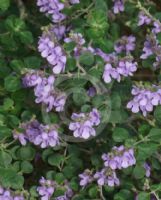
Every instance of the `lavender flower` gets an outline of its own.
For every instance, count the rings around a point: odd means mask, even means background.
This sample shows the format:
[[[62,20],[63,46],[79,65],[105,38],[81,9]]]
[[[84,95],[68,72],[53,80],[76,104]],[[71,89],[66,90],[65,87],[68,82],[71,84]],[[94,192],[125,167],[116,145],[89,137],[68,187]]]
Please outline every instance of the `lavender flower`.
[[[117,178],[116,173],[109,168],[103,168],[100,172],[96,172],[94,176],[95,180],[96,178],[97,180],[98,185],[104,186],[102,185],[107,185],[111,187],[115,186],[116,185],[117,187],[120,183],[119,179]]]
[[[95,87],[90,87],[87,92],[88,96],[93,97],[95,96],[96,92],[97,92]]]
[[[66,100],[66,94],[59,91],[54,88],[55,77],[53,76],[45,77],[45,75],[41,72],[36,71],[38,72],[32,70],[32,71],[27,73],[23,78],[22,80],[25,87],[30,87],[34,86],[34,93],[36,97],[35,102],[37,103],[41,103],[45,104],[47,108],[46,109],[47,112],[51,111],[54,107],[56,111],[59,112],[63,111]]]
[[[112,78],[118,81],[119,83],[121,79],[121,76],[125,77],[129,76],[133,76],[133,74],[137,69],[137,62],[133,62],[133,59],[127,58],[129,59],[125,58],[124,59],[116,60],[115,60],[113,65],[117,66],[118,67],[113,67],[112,64],[108,63],[105,66],[104,72],[103,75],[103,79],[105,82],[106,83],[110,83],[112,80]]]
[[[139,19],[138,26],[141,26],[145,24],[145,25],[149,25],[152,21],[151,18],[148,17],[144,12],[140,12],[139,15]]]
[[[80,182],[80,186],[84,188],[85,187],[93,181],[93,178],[91,174],[90,170],[86,169],[88,170],[86,170],[81,174],[79,174]]]
[[[50,200],[50,199],[52,196],[55,190],[55,182],[50,180],[47,180],[43,177],[42,177],[39,182],[40,184],[39,188],[38,186],[37,189],[37,190],[40,196],[41,200]]]
[[[113,11],[116,15],[117,14],[124,11],[125,7],[124,9],[124,0],[113,0],[114,4]]]
[[[135,43],[136,39],[135,37],[131,35],[132,36],[124,36],[115,43],[115,47],[114,47],[116,52],[119,53],[123,52],[124,51],[127,53],[129,53],[134,50],[135,50]]]
[[[95,136],[96,134],[96,132],[93,126],[98,126],[100,123],[100,115],[97,109],[93,109],[90,113],[79,113],[81,114],[73,113],[71,117],[71,119],[75,122],[71,122],[69,125],[69,129],[73,131],[74,138],[75,137],[77,137],[87,139],[91,136]]]
[[[161,23],[158,21],[154,21],[153,26],[154,24],[154,28],[152,29],[152,33],[157,34],[161,32]]]
[[[134,150],[132,149],[125,149],[124,145],[119,147],[114,147],[112,148],[112,152],[111,152],[107,154],[103,154],[102,156],[103,162],[104,160],[104,165],[105,167],[109,167],[113,170],[125,168],[128,168],[130,166],[135,165],[136,161],[134,155]]]
[[[0,187],[0,200],[24,200],[24,198],[22,194],[17,195],[19,194],[15,194],[17,193],[11,190],[6,189],[2,187]]]
[[[37,0],[37,6],[41,7],[40,8],[40,12],[46,13],[47,15],[51,15],[52,17],[53,22],[55,22],[56,23],[61,21],[65,19],[65,15],[61,13],[61,10],[65,9],[64,8],[64,4],[62,3],[58,0]]]
[[[61,40],[64,36],[65,35],[66,27],[63,25],[56,25],[52,27],[50,31],[54,33],[57,39],[57,40]]]
[[[146,59],[150,56],[154,54],[156,49],[157,49],[158,44],[156,38],[156,36],[154,35],[147,35],[146,40],[144,44],[143,52],[144,52],[141,56],[140,58],[145,59]]]
[[[146,177],[150,177],[151,172],[151,168],[149,164],[145,162],[144,165],[143,165],[146,172],[145,176],[146,174]]]
[[[153,92],[151,90],[138,88],[139,87],[133,87],[132,91],[132,95],[135,97],[129,102],[128,101],[127,108],[131,109],[133,113],[138,113],[140,109],[141,112],[142,110],[143,115],[146,116],[148,112],[149,112],[153,111],[153,107],[159,105],[161,105],[161,89],[157,89],[156,87],[153,87],[153,89],[157,90]]]
[[[53,73],[58,74],[62,72],[64,72],[65,68],[66,61],[67,59],[65,54],[61,46],[57,43],[56,38],[54,38],[54,36],[51,31],[48,33],[43,33],[43,34],[40,38],[38,44],[38,49],[41,54],[42,57],[47,59],[47,60],[51,66],[53,71]]]
[[[51,146],[49,147],[54,147],[58,145],[59,145],[59,138],[58,134],[57,127],[53,126],[46,126],[41,124],[36,120],[31,120],[31,121],[26,123],[22,123],[19,128],[23,131],[21,132],[19,132],[15,130],[13,132],[13,136],[14,138],[19,140],[22,145],[26,145],[28,141],[32,143],[41,147],[41,148],[45,148]]]

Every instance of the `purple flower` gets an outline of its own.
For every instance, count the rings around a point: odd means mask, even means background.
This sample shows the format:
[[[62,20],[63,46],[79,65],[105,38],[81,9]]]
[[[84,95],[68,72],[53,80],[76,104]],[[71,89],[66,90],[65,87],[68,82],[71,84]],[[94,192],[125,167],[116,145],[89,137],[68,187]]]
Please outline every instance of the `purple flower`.
[[[57,127],[53,126],[47,126],[40,124],[37,120],[33,120],[31,121],[26,123],[22,123],[19,128],[22,129],[22,132],[18,133],[20,132],[14,130],[13,133],[14,138],[19,140],[22,145],[26,145],[28,141],[32,143],[41,147],[42,148],[50,147],[54,147],[58,145],[59,145],[59,138],[58,134]]]
[[[119,179],[117,177],[115,172],[108,168],[105,168],[100,171],[101,172],[96,172],[94,176],[95,180],[96,178],[97,180],[98,185],[104,186],[102,185],[108,185],[109,187],[118,186],[120,183]]]
[[[145,162],[144,165],[143,165],[146,172],[145,176],[146,174],[146,177],[150,177],[151,172],[151,168],[149,164]]]
[[[63,25],[56,25],[52,27],[50,31],[54,33],[57,39],[60,40],[64,37],[66,29],[67,28]]]
[[[146,40],[144,44],[143,52],[144,52],[141,56],[140,58],[145,59],[146,59],[150,56],[154,54],[158,44],[157,43],[156,36],[154,35],[147,35]]]
[[[142,110],[143,115],[146,116],[148,112],[149,112],[153,111],[153,107],[159,105],[161,105],[161,90],[154,87],[155,90],[157,90],[153,92],[147,89],[143,89],[135,87],[133,87],[132,91],[132,95],[135,97],[130,101],[128,102],[127,107],[127,108],[131,109],[133,113],[138,113],[140,109],[141,112]]]
[[[54,74],[58,74],[62,72],[64,72],[65,68],[66,61],[67,59],[65,54],[62,48],[56,41],[56,39],[54,42],[54,37],[52,37],[52,33],[50,30],[50,33],[46,34],[45,32],[40,38],[38,44],[38,49],[41,54],[42,57],[47,59],[47,60],[51,66]]]
[[[114,4],[113,11],[116,15],[117,14],[124,11],[125,7],[124,9],[124,1],[122,0],[113,0]]]
[[[96,95],[96,91],[97,92],[95,87],[90,87],[87,92],[88,96],[93,97]]]
[[[126,60],[122,59],[123,60],[120,60],[118,64],[117,71],[120,75],[127,77],[129,76],[133,76],[133,73],[137,71],[137,62],[133,62],[133,61],[129,59],[130,60]]]
[[[119,53],[123,52],[124,51],[127,53],[129,53],[134,50],[135,50],[135,43],[136,39],[135,37],[131,35],[132,36],[124,36],[115,43],[115,47],[114,47],[116,52]]]
[[[46,111],[48,112],[55,108],[56,111],[59,112],[63,111],[65,104],[66,100],[66,96],[65,93],[63,93],[57,90],[56,91],[54,87],[55,77],[53,76],[45,77],[45,75],[40,72],[33,72],[32,70],[32,73],[30,72],[25,75],[25,77],[23,77],[23,85],[24,83],[27,88],[27,86],[29,87],[34,86],[34,93],[36,97],[35,102],[38,103],[42,103],[46,105]],[[34,76],[34,80],[33,78]]]
[[[86,170],[81,174],[79,174],[80,182],[80,186],[84,188],[85,187],[93,181],[93,178],[91,173],[90,170],[86,169],[88,170]]]
[[[139,19],[138,26],[141,26],[145,24],[148,25],[152,22],[151,18],[148,17],[144,12],[140,12],[139,15]]]
[[[104,166],[107,167],[111,168],[113,170],[125,168],[128,168],[130,166],[135,165],[136,161],[134,156],[134,152],[133,149],[125,149],[124,145],[119,147],[113,147],[112,152],[111,152],[107,154],[103,154],[102,157],[102,158],[104,162]]]
[[[160,21],[154,21],[153,26],[154,24],[154,28],[152,30],[153,33],[156,34],[160,33],[161,31],[161,25]]]
[[[24,200],[24,199],[23,195],[19,193],[18,195],[16,192],[15,192],[11,190],[3,188],[4,187],[0,187],[0,200]]]
[[[119,83],[121,79],[119,72],[118,74],[117,69],[113,68],[111,64],[110,65],[109,63],[105,65],[105,67],[103,75],[103,79],[105,83],[110,83],[112,80],[112,78],[117,80]]]
[[[96,134],[96,132],[93,126],[98,126],[100,123],[100,115],[97,109],[93,109],[90,113],[79,113],[81,114],[73,113],[71,117],[71,119],[75,122],[71,122],[69,125],[69,129],[73,131],[74,138],[75,137],[77,137],[87,139],[91,136],[95,136]]]
[[[47,180],[43,177],[42,177],[39,182],[40,184],[39,188],[38,186],[37,189],[37,190],[40,196],[41,200],[50,200],[50,199],[52,196],[55,190],[55,182],[51,181],[52,180]]]
[[[40,134],[37,136],[35,138],[33,142],[36,146],[37,145],[41,146],[41,148],[45,148],[51,146],[49,147],[54,147],[58,145],[59,145],[59,139],[58,132],[54,129],[50,127],[47,124],[46,126],[42,125],[41,126],[41,134]]]
[[[58,0],[37,0],[37,6],[41,7],[40,8],[40,12],[46,13],[47,15],[51,15],[52,17],[53,22],[57,23],[65,19],[65,15],[60,12],[60,11],[64,9],[64,4],[62,3]]]

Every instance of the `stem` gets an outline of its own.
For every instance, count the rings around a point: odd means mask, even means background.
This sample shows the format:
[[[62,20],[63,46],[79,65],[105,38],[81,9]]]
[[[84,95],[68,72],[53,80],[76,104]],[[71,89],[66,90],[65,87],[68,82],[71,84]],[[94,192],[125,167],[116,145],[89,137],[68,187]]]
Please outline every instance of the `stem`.
[[[26,9],[24,4],[22,0],[16,0],[18,8],[19,8],[20,16],[21,19],[25,19],[27,16]]]
[[[101,185],[99,188],[101,200],[106,200],[106,199],[103,194],[103,189]]]
[[[78,61],[78,59],[76,64],[78,68],[78,69],[84,73],[84,75],[87,74],[85,70],[80,64]]]

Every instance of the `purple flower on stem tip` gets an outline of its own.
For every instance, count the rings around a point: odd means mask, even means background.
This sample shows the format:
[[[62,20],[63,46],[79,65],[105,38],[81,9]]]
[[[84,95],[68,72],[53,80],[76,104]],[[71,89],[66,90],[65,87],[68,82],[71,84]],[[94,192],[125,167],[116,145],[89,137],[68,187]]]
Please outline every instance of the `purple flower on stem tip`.
[[[22,194],[15,194],[17,193],[11,190],[7,189],[6,189],[2,187],[0,187],[0,200],[25,200]]]
[[[117,187],[120,183],[120,182],[116,175],[115,171],[113,171],[109,168],[103,168],[100,172],[96,172],[94,176],[94,177],[97,181],[98,185],[102,186],[105,185],[109,185],[107,186],[112,187],[116,185]]]
[[[22,129],[22,132],[19,132],[14,130],[13,132],[13,136],[14,138],[19,140],[22,145],[26,145],[28,141],[32,143],[41,147],[41,148],[54,147],[58,145],[59,145],[59,137],[58,132],[56,127],[52,126],[47,126],[40,124],[37,120],[33,120],[31,121],[26,123],[22,123],[19,128]]]
[[[115,47],[114,47],[116,52],[119,53],[123,52],[124,51],[127,53],[129,53],[134,50],[135,50],[135,43],[136,39],[135,37],[131,35],[132,36],[124,36],[115,43]]]
[[[134,150],[132,149],[125,149],[124,145],[119,147],[113,147],[112,152],[111,152],[107,154],[103,154],[102,157],[102,158],[104,162],[104,166],[107,167],[111,168],[113,170],[125,168],[128,168],[130,166],[135,165],[136,161],[134,155]]]
[[[139,15],[139,19],[138,26],[141,26],[145,24],[145,25],[149,25],[152,21],[150,17],[149,19],[149,15],[148,17],[144,12],[140,12]]]
[[[151,168],[149,164],[145,162],[144,165],[143,165],[146,172],[146,174],[145,172],[146,177],[150,177],[151,173]]]
[[[88,96],[93,97],[95,96],[97,92],[95,87],[90,87],[87,92]]]
[[[96,134],[96,132],[93,126],[98,126],[100,123],[100,115],[97,109],[93,109],[90,113],[79,113],[81,114],[73,113],[71,117],[71,119],[75,122],[71,122],[69,125],[69,129],[73,131],[74,138],[75,137],[77,137],[87,139],[91,136],[95,136]]]
[[[34,93],[36,97],[35,102],[38,103],[42,103],[46,105],[46,111],[48,112],[55,108],[56,111],[59,112],[63,111],[65,105],[66,99],[66,94],[59,91],[54,88],[55,77],[51,75],[52,76],[47,77],[41,72],[32,71],[32,72],[27,73],[23,78],[23,83],[25,86],[26,87],[30,87],[34,86]]]
[[[55,189],[55,182],[50,180],[47,180],[43,177],[42,177],[39,182],[40,184],[41,185],[37,187],[38,194],[40,195],[41,200],[50,200],[50,199],[54,193]]]
[[[146,89],[142,89],[137,87],[133,87],[132,91],[132,95],[135,97],[130,101],[128,102],[127,107],[127,108],[131,109],[133,113],[138,113],[140,109],[141,112],[142,110],[143,115],[146,116],[148,112],[152,112],[154,106],[161,105],[161,89],[158,89],[155,87],[152,88],[156,90],[157,91],[153,91]]]
[[[154,21],[153,25],[154,27],[152,30],[153,33],[156,34],[157,34],[161,32],[161,22],[159,21]]]
[[[80,186],[84,188],[85,187],[93,181],[93,178],[91,173],[90,170],[86,169],[88,170],[86,170],[81,174],[79,174],[80,182]]]
[[[124,9],[124,0],[113,0],[114,4],[113,11],[116,15],[117,14],[124,11],[125,7]]]
[[[47,15],[51,15],[52,17],[53,22],[57,23],[65,19],[65,15],[61,13],[61,10],[65,9],[64,8],[64,4],[62,3],[58,0],[37,0],[37,6],[40,7],[40,12],[46,13]]]
[[[54,36],[51,31],[48,33],[44,33],[40,38],[38,44],[38,49],[41,54],[42,57],[47,59],[47,60],[51,66],[52,69],[54,74],[60,74],[58,73],[64,72],[67,59],[65,54],[64,51],[61,46],[57,43],[56,38],[54,38]]]
[[[103,79],[105,83],[110,83],[112,80],[112,78],[118,80],[116,81],[120,82],[121,78],[119,73],[118,73],[117,69],[113,68],[111,64],[109,63],[108,62],[105,66],[104,72],[103,75]]]

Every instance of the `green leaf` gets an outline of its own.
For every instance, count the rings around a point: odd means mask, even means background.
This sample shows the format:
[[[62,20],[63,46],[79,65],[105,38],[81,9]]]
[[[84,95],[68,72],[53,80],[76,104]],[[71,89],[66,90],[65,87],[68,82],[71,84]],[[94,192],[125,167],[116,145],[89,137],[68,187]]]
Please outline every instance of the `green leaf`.
[[[4,101],[3,105],[3,109],[6,111],[12,110],[13,109],[14,101],[13,100],[9,98],[5,98]]]
[[[19,78],[16,76],[10,75],[6,77],[4,81],[6,82],[4,82],[5,88],[6,90],[10,92],[14,92],[20,89],[21,87],[21,82]]]
[[[136,165],[133,171],[133,175],[136,179],[140,179],[144,177],[145,173],[145,170],[143,166],[141,165]]]
[[[55,154],[48,157],[48,162],[50,165],[59,167],[61,163],[64,159],[64,156],[59,154]]]
[[[0,9],[3,11],[7,10],[10,5],[10,0],[0,0]]]
[[[27,161],[23,161],[21,164],[21,170],[22,172],[27,174],[32,173],[33,169],[33,167],[31,163]]]
[[[90,197],[94,199],[95,198],[97,197],[98,193],[98,191],[97,186],[94,186],[88,190],[90,191],[88,192]]]
[[[151,155],[157,151],[159,145],[155,143],[149,142],[148,143],[140,144],[138,147],[138,154],[137,159],[140,160],[145,160],[151,156]]]
[[[94,56],[91,52],[87,51],[85,52],[83,52],[79,58],[80,63],[88,66],[92,66],[92,65],[94,62]]]
[[[32,33],[29,31],[23,31],[19,33],[19,35],[21,42],[25,44],[29,44],[33,43],[33,39],[34,41]]]
[[[9,127],[4,126],[0,126],[0,140],[1,140],[8,137],[12,135],[12,133],[11,129],[7,128]]]
[[[123,128],[116,127],[114,130],[113,135],[112,136],[115,142],[122,142],[126,140],[127,138],[128,140],[129,135],[127,130]]]
[[[161,121],[161,106],[160,106],[156,107],[156,108],[154,112],[154,116],[157,121]]]
[[[0,152],[0,166],[4,167],[8,167],[11,163],[12,162],[12,158],[10,154],[2,150]]]
[[[7,188],[8,187],[12,187],[14,189],[20,189],[22,188],[24,183],[24,179],[21,175],[17,174],[17,172],[15,170],[11,169],[0,168],[0,184],[5,187]]]
[[[29,160],[29,161],[34,159],[35,155],[35,149],[29,146],[24,146],[26,147],[21,147],[17,152],[17,156],[22,160]]]
[[[157,128],[152,128],[149,133],[148,136],[152,142],[153,141],[160,142],[161,140],[161,129]]]
[[[142,192],[138,194],[138,200],[150,200],[150,194],[148,193]]]
[[[41,64],[41,59],[39,57],[33,56],[32,56],[25,58],[24,61],[26,67],[29,68],[40,68]]]

